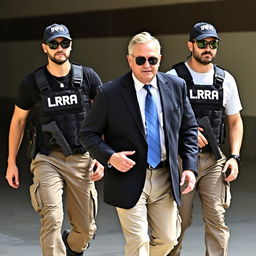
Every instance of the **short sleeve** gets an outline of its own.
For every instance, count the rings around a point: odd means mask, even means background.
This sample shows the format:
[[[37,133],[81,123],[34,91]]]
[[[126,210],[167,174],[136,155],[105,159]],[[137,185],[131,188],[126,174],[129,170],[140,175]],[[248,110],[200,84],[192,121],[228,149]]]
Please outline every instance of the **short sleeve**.
[[[23,79],[20,84],[18,90],[17,99],[16,97],[15,105],[24,110],[30,110],[34,104],[36,102],[40,99],[40,95],[34,79],[32,74]]]
[[[89,95],[90,99],[94,99],[97,93],[97,90],[98,86],[102,85],[102,82],[99,76],[92,68],[84,67],[84,69],[85,79],[87,80],[87,84],[89,88]]]

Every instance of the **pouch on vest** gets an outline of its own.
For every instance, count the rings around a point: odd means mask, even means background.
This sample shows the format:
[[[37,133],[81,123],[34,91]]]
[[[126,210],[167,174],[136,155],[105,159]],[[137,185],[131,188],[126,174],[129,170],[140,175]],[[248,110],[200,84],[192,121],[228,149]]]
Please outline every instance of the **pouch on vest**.
[[[26,133],[27,139],[27,143],[26,154],[29,159],[33,160],[38,152],[40,140],[39,130],[37,124],[36,126],[36,122],[32,119],[29,123]]]

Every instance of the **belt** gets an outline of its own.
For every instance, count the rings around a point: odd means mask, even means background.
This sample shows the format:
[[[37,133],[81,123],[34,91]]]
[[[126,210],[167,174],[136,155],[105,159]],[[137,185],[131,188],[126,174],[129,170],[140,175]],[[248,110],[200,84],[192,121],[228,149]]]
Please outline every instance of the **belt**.
[[[151,165],[147,164],[147,169],[153,170],[156,169],[162,168],[166,168],[168,164],[167,160],[163,160],[165,161],[161,161],[154,169]]]
[[[77,147],[75,147],[71,148],[72,155],[81,154],[83,154],[87,151],[83,148],[85,147],[79,146]],[[63,153],[62,149],[59,147],[54,147],[52,150],[56,151],[61,152]]]

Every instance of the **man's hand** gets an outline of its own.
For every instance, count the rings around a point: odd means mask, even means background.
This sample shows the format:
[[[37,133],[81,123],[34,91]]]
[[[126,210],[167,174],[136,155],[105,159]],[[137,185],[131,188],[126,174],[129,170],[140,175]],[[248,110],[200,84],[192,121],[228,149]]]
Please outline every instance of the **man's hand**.
[[[194,189],[196,181],[195,175],[194,175],[193,171],[189,170],[184,170],[182,173],[181,179],[180,186],[183,186],[187,181],[187,186],[182,192],[182,194],[185,194],[190,192]]]
[[[8,165],[6,173],[6,178],[10,186],[16,189],[20,188],[19,187],[19,172],[17,167],[16,164],[12,164],[14,165]]]
[[[89,171],[93,170],[93,172],[90,176],[91,180],[94,181],[94,182],[99,180],[103,178],[104,174],[104,168],[95,158],[91,163]]]
[[[227,177],[227,174],[225,180],[226,181],[230,182],[236,180],[238,176],[239,172],[238,165],[237,161],[233,158],[229,158],[231,159],[228,159],[224,166],[223,170],[221,171],[225,173],[228,171],[226,170],[230,170],[230,172]]]
[[[208,145],[208,141],[207,140],[201,132],[205,131],[204,130],[203,128],[199,127],[198,130],[198,147],[201,148],[206,147],[204,146]]]
[[[109,160],[109,163],[113,166],[118,170],[121,172],[126,172],[130,170],[136,163],[132,160],[127,157],[127,156],[132,155],[136,152],[134,151],[123,151],[121,152],[120,152],[112,154]]]

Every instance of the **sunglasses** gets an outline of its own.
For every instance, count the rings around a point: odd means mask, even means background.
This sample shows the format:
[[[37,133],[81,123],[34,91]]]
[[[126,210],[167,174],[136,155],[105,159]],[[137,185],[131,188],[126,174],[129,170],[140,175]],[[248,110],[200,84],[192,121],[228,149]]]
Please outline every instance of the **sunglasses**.
[[[197,42],[196,43],[199,49],[203,49],[207,47],[208,44],[210,48],[213,49],[217,49],[219,45],[219,41],[216,40],[210,41],[209,42],[204,40],[200,40],[196,41],[193,42]]]
[[[46,43],[49,47],[50,49],[55,50],[59,47],[59,45],[64,49],[68,48],[70,46],[70,42],[72,41],[65,39],[67,40],[60,41],[62,42],[54,41],[55,40]]]
[[[136,64],[140,66],[142,65],[147,61],[148,61],[150,65],[156,65],[158,62],[158,58],[153,56],[152,56],[148,58],[146,58],[142,56],[135,57],[133,56],[135,59]]]

